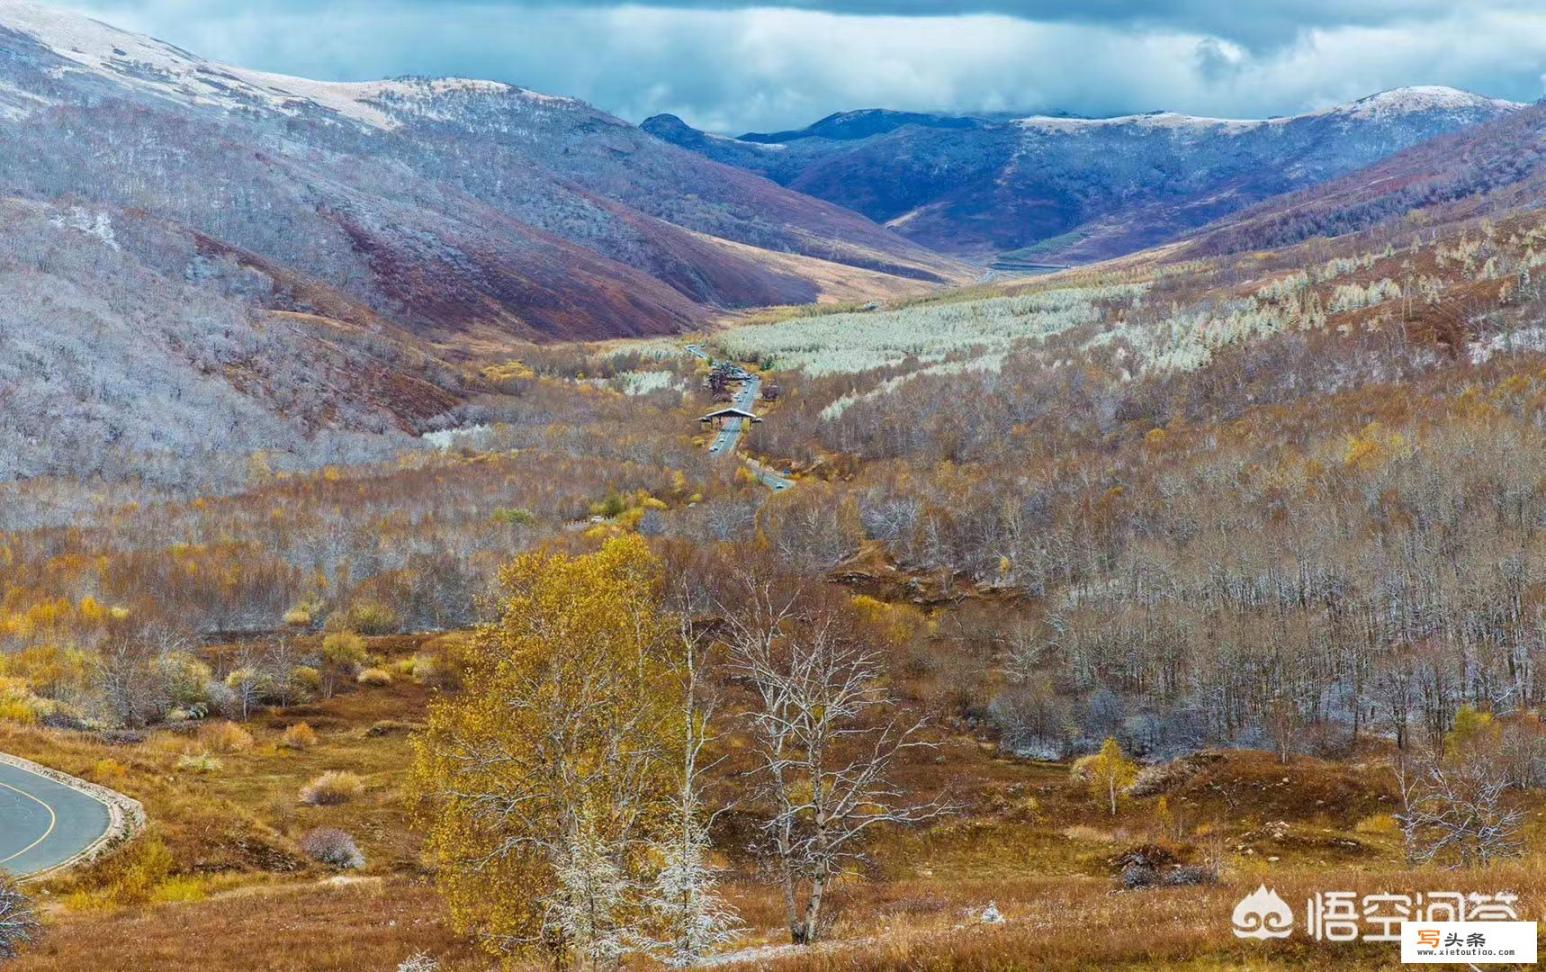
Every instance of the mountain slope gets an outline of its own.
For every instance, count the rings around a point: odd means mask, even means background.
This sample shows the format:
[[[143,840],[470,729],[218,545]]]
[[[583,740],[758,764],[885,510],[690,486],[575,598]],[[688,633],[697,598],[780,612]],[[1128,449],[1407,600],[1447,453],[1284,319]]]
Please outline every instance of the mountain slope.
[[[663,143],[587,105],[489,81],[408,79],[343,85],[277,76],[216,64],[170,45],[50,8],[0,0],[0,254],[0,479],[56,475],[185,483],[191,468],[208,482],[237,482],[249,453],[274,450],[278,467],[386,457],[485,388],[456,362],[472,354],[512,355],[511,342],[674,333],[728,309],[913,289],[962,276],[966,269],[846,210]]]
[[[106,206],[145,209],[324,280],[347,279],[352,295],[401,324],[442,336],[485,326],[523,337],[597,337],[672,331],[703,317],[710,309],[814,299],[815,283],[765,266],[715,239],[810,256],[907,280],[938,281],[958,269],[862,218],[670,147],[587,105],[494,82],[452,79],[333,84],[264,74],[207,62],[169,45],[45,7],[0,3],[0,129],[15,148],[0,170],[11,187],[45,199],[69,191]]]
[[[1481,214],[1503,213],[1519,208],[1538,209],[1546,195],[1546,104],[1536,104],[1474,128],[1418,145],[1371,166],[1307,190],[1266,201],[1200,231],[1189,251],[1212,254],[1290,245],[1313,236],[1343,234],[1362,230],[1417,209],[1426,209],[1424,225]]]
[[[656,116],[642,126],[653,135],[721,161],[755,171],[792,188],[852,208],[931,248],[975,259],[1011,258],[1052,263],[1077,263],[1118,255],[1159,243],[1267,198],[1311,186],[1370,164],[1418,142],[1515,112],[1520,106],[1447,88],[1419,87],[1381,93],[1338,108],[1293,117],[1251,121],[1202,118],[1166,113],[1099,119],[1039,116],[1006,120],[859,112],[830,117],[800,132],[732,139],[697,132],[672,116]]]

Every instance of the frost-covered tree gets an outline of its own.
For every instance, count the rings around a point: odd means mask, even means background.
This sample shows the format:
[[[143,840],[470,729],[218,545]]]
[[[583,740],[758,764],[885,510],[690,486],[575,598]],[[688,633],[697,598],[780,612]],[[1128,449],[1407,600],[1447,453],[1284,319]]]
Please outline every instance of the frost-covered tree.
[[[1457,711],[1453,728],[1444,738],[1442,746],[1411,759],[1402,758],[1396,765],[1402,808],[1396,815],[1404,836],[1408,858],[1419,865],[1437,861],[1479,866],[1520,853],[1519,831],[1524,819],[1522,810],[1507,800],[1512,783],[1502,742],[1502,730],[1491,714],[1466,706]]]
[[[907,750],[930,745],[920,735],[924,724],[895,716],[881,653],[847,630],[831,607],[808,603],[802,592],[747,572],[733,607],[727,607],[732,670],[752,688],[755,701],[745,717],[754,742],[760,795],[766,812],[762,832],[779,881],[791,941],[806,945],[819,939],[825,924],[827,893],[846,868],[862,856],[864,840],[880,826],[925,821],[946,811],[943,801],[916,801],[894,782],[892,772],[898,757]]]
[[[0,962],[14,958],[22,948],[35,940],[40,932],[40,925],[30,900],[11,879],[0,873]]]
[[[735,912],[718,893],[717,879],[709,858],[711,849],[710,830],[715,814],[707,812],[702,796],[703,776],[715,763],[703,763],[704,748],[712,741],[710,727],[714,708],[713,701],[700,698],[703,651],[691,617],[693,590],[686,584],[679,586],[678,608],[681,649],[677,658],[682,673],[681,722],[683,738],[678,783],[666,833],[655,845],[661,864],[650,891],[649,905],[663,931],[657,949],[671,965],[690,966],[710,951],[734,939],[740,924]]]

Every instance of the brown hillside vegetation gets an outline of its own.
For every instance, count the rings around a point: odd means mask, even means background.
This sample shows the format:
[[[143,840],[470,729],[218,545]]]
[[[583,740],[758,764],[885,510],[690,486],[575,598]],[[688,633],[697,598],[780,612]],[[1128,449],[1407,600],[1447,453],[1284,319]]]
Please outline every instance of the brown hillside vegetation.
[[[353,241],[308,270],[249,241],[211,249],[209,273],[234,293],[265,274],[258,318],[229,295],[197,305],[231,347],[208,356],[187,327],[146,328],[83,297],[100,277],[120,304],[145,286],[149,319],[203,291],[148,288],[187,239],[146,218],[96,261],[27,244],[28,308],[52,300],[100,342],[61,386],[15,378],[31,358],[0,354],[10,451],[0,494],[0,748],[133,796],[151,820],[144,835],[89,866],[30,884],[45,930],[15,969],[391,970],[420,952],[446,970],[688,962],[791,969],[1384,968],[1398,964],[1391,944],[1239,940],[1229,930],[1234,902],[1265,884],[1296,908],[1318,891],[1512,893],[1525,920],[1542,915],[1546,808],[1546,217],[1497,192],[1265,237],[1155,251],[1072,272],[922,295],[909,288],[952,273],[863,221],[701,161],[707,207],[666,214],[634,170],[676,186],[678,152],[572,104],[595,128],[542,120],[592,166],[560,195],[597,206],[593,255],[535,266],[580,244],[533,229],[521,258],[473,243],[528,212],[511,196],[549,184],[491,185],[460,155],[428,212],[388,230],[362,206],[307,211]],[[851,303],[765,309],[687,339],[515,344],[509,334],[586,336],[615,301],[665,302],[694,324],[723,304],[814,300],[816,286]],[[732,455],[712,456],[699,417],[739,389],[698,354],[738,363],[780,389]],[[113,353],[138,339],[175,357],[179,378],[149,405],[119,383],[145,361]],[[44,204],[13,204],[13,241],[101,230],[94,219],[56,225]],[[221,415],[218,450],[188,444],[205,405]],[[94,410],[74,387],[115,387],[123,410]],[[482,283],[453,293],[431,265],[447,261]],[[741,461],[753,455],[793,485],[777,492]],[[831,228],[842,245],[825,264],[813,239]],[[483,145],[517,179],[520,151]],[[583,295],[560,289],[561,264],[587,280]],[[507,110],[547,110],[512,90]],[[871,305],[896,277],[908,295]],[[767,247],[766,274],[740,274]],[[46,437],[35,421],[75,416]],[[541,308],[547,331],[512,309]],[[762,205],[786,221],[757,229]]]

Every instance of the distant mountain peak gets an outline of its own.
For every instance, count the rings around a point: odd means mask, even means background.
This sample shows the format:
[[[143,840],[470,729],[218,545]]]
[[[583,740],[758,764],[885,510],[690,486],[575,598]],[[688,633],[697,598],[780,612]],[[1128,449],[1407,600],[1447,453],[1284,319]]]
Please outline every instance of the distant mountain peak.
[[[1139,126],[1177,128],[1201,127],[1214,128],[1241,128],[1288,124],[1309,119],[1339,116],[1370,120],[1446,112],[1507,111],[1525,107],[1520,103],[1493,98],[1451,87],[1436,85],[1419,85],[1391,89],[1316,111],[1268,118],[1230,118],[1195,115],[1166,110],[1098,118],[1090,118],[1065,115],[1033,115],[1015,119],[1020,126],[1073,131],[1084,127]]]
[[[1368,118],[1424,112],[1485,109],[1511,110],[1523,107],[1520,103],[1494,98],[1447,86],[1437,85],[1417,85],[1394,88],[1366,96],[1348,104],[1329,109],[1325,113],[1339,113]]]
[[[501,82],[468,78],[404,76],[396,79],[358,82],[321,81],[236,67],[208,60],[166,42],[117,28],[84,15],[19,0],[0,0],[0,27],[30,37],[71,64],[71,70],[97,76],[144,93],[204,107],[265,111],[289,116],[310,109],[374,128],[389,130],[401,126],[405,117],[436,114],[433,105],[439,99],[467,95],[512,97],[539,107],[584,107],[575,99],[539,94]]]
[[[770,133],[747,133],[738,137],[739,141],[754,143],[782,143],[811,138],[822,138],[837,141],[847,141],[865,139],[911,125],[929,128],[962,129],[976,128],[987,124],[986,120],[967,115],[928,113],[878,108],[866,108],[833,113],[802,129]]]
[[[847,206],[934,250],[990,262],[1007,253],[1013,262],[1069,263],[1103,259],[1166,241],[1271,196],[1305,188],[1367,166],[1411,145],[1519,111],[1521,104],[1431,84],[1396,89],[1288,118],[1232,119],[1159,111],[1102,118],[1061,115],[927,116],[869,109],[832,115],[798,132],[731,139],[705,136],[681,125],[657,127],[656,136],[774,179],[796,190]]]

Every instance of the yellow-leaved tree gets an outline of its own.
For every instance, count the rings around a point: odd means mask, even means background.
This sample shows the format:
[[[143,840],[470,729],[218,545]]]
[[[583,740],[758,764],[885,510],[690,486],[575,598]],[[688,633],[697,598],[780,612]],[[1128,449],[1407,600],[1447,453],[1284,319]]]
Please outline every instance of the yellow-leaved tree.
[[[660,568],[641,539],[630,535],[610,540],[596,553],[574,557],[542,552],[523,555],[501,572],[501,617],[481,631],[472,650],[463,693],[433,705],[425,732],[415,742],[414,792],[426,806],[427,850],[455,923],[497,954],[536,950],[579,965],[605,968],[638,947],[649,901],[644,888],[658,866],[659,844],[671,828],[683,743],[680,676],[670,656],[680,642],[659,606]]]
[[[1125,756],[1120,745],[1115,738],[1108,738],[1098,753],[1088,759],[1086,766],[1091,794],[1094,798],[1108,803],[1110,815],[1115,816],[1119,797],[1135,781],[1137,774],[1137,765]]]

